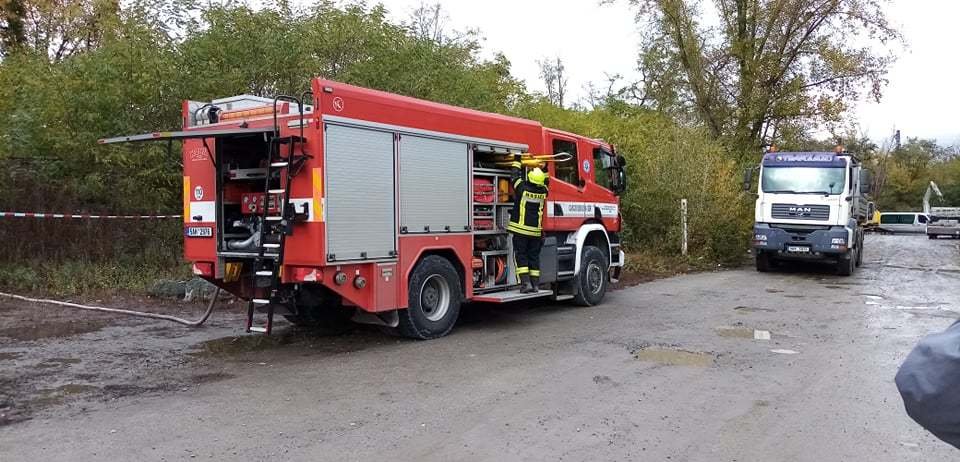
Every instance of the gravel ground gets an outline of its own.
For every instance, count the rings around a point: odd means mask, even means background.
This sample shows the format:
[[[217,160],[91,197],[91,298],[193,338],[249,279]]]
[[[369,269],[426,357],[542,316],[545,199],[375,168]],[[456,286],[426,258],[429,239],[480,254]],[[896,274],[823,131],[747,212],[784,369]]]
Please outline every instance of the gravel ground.
[[[868,236],[863,269],[844,279],[812,264],[763,275],[747,269],[688,275],[646,283],[611,293],[602,306],[587,308],[545,304],[468,307],[453,335],[427,343],[399,340],[362,327],[342,336],[326,337],[286,327],[271,338],[241,335],[242,312],[235,304],[215,313],[210,326],[193,330],[157,321],[117,317],[28,304],[0,303],[0,460],[368,460],[372,459],[415,460],[925,461],[956,460],[960,454],[923,431],[906,416],[892,380],[898,365],[920,337],[950,325],[960,309],[958,241],[928,240],[923,236]],[[203,307],[137,301],[143,308],[197,317]]]

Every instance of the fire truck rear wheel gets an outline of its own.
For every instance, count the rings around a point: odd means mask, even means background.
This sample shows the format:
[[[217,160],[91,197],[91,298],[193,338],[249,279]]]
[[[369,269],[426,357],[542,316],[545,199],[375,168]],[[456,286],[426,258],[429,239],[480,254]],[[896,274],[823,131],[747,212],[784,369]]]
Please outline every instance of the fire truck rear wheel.
[[[424,258],[414,269],[409,280],[408,295],[408,309],[399,310],[399,319],[398,332],[405,337],[424,340],[441,337],[447,334],[454,326],[458,317],[463,293],[459,273],[447,259],[439,256],[431,255]]]
[[[608,283],[609,268],[609,261],[604,253],[598,247],[589,245],[584,247],[582,258],[580,271],[575,280],[578,289],[574,300],[576,304],[583,306],[593,306],[599,304],[604,298]]]

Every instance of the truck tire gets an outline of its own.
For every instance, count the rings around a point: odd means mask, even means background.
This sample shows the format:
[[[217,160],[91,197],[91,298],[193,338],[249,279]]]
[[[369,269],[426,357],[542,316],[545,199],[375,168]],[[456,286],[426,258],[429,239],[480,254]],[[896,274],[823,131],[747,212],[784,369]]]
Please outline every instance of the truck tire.
[[[838,261],[836,265],[836,271],[838,275],[843,276],[849,276],[853,273],[856,266],[856,259],[855,255],[851,255],[853,251],[848,251],[847,253],[839,257]]]
[[[757,252],[755,258],[756,271],[761,272],[769,272],[773,268],[772,260],[769,254],[762,252]]]
[[[575,279],[576,288],[575,303],[581,306],[593,306],[599,304],[604,298],[608,283],[609,267],[609,260],[603,252],[596,246],[588,245],[584,247],[580,272]]]
[[[454,326],[458,317],[463,294],[459,273],[446,258],[434,255],[424,257],[417,265],[410,276],[408,287],[408,307],[398,311],[399,321],[397,331],[401,336],[421,340],[426,340],[441,337],[449,333]]]

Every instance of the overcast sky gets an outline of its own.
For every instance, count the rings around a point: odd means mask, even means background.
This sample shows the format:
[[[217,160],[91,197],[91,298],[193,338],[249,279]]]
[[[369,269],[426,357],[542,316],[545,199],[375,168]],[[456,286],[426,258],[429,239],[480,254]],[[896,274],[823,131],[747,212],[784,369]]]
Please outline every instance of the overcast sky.
[[[440,0],[449,17],[449,29],[477,28],[481,31],[486,56],[500,50],[511,60],[513,74],[524,80],[530,89],[543,91],[536,60],[554,56],[562,57],[569,75],[569,91],[575,100],[586,95],[585,87],[590,81],[604,86],[605,74],[621,74],[629,78],[636,77],[636,61],[639,38],[632,10],[623,2],[599,7],[599,0]],[[904,137],[936,138],[943,144],[960,143],[960,127],[954,114],[960,109],[960,61],[957,57],[957,49],[960,45],[960,0],[893,0],[888,9],[888,18],[901,29],[909,45],[887,76],[890,81],[881,103],[863,102],[854,114],[862,129],[877,141],[890,137],[895,129],[900,129]],[[422,0],[380,0],[397,20],[406,20]]]

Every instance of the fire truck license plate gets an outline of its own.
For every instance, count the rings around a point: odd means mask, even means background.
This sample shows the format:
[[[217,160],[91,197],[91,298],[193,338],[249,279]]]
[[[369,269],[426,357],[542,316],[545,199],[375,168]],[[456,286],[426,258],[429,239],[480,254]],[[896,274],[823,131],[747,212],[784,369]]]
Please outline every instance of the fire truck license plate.
[[[212,227],[187,227],[185,230],[185,235],[188,237],[212,237]]]
[[[793,253],[808,253],[810,252],[810,248],[805,246],[788,246],[786,251]]]

